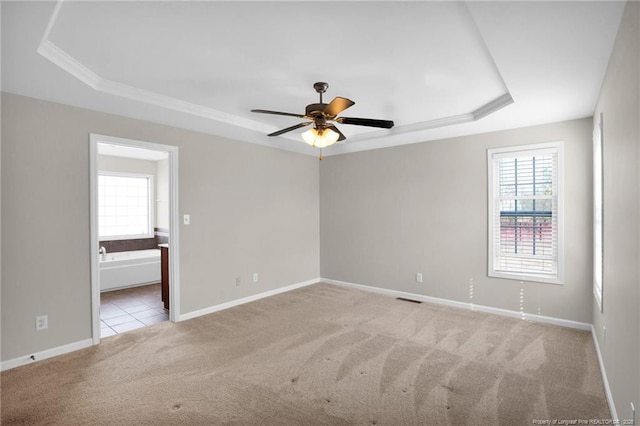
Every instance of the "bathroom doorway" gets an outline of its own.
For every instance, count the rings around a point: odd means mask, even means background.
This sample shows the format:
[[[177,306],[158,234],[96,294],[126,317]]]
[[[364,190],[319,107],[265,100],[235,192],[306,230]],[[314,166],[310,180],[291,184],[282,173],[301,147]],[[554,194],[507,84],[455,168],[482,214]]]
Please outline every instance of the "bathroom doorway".
[[[91,263],[92,336],[94,345],[100,342],[100,338],[168,320],[175,322],[179,319],[178,228],[178,173],[178,147],[142,141],[90,134]]]

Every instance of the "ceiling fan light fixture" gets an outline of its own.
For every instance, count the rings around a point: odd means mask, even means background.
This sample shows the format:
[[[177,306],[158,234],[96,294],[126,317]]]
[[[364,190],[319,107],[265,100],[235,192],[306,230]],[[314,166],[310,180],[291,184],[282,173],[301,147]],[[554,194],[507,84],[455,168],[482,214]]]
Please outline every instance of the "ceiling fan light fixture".
[[[323,148],[332,145],[337,142],[340,136],[338,133],[330,129],[320,129],[312,128],[302,134],[302,137],[305,142],[311,146],[319,148]]]

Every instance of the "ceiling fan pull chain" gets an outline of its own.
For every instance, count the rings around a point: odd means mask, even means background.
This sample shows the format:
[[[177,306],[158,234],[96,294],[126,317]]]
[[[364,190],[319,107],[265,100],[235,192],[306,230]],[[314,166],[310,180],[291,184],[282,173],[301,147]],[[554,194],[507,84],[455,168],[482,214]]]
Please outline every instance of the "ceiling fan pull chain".
[[[322,153],[322,148],[320,148],[320,153],[319,158],[320,162],[323,158]]]

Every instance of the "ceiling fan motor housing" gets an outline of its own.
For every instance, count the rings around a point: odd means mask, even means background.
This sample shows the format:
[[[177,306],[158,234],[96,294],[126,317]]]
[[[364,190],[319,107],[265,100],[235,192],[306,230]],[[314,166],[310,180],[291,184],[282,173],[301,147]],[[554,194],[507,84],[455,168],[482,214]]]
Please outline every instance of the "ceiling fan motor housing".
[[[313,117],[320,116],[322,116],[324,110],[328,104],[322,103],[313,103],[315,104],[310,104],[306,106],[305,111],[305,115]]]

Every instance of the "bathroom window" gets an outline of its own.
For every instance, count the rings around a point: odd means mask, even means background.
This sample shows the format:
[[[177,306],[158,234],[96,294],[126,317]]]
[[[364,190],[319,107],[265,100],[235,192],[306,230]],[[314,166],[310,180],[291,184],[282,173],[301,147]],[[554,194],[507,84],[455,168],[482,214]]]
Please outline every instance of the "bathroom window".
[[[100,172],[98,176],[98,230],[100,239],[109,240],[144,238],[153,238],[152,225],[151,193],[152,183],[152,176],[148,175],[114,173],[109,172]]]
[[[561,284],[563,280],[563,218],[562,177],[563,151],[561,142],[488,150],[489,218],[489,276],[495,277]]]

